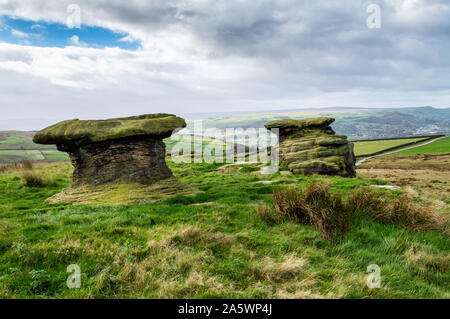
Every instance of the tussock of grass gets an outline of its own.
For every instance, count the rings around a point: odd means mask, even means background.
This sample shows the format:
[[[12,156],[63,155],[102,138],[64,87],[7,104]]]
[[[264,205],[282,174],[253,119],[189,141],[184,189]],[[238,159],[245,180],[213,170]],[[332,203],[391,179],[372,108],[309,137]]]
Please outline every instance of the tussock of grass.
[[[323,239],[331,240],[335,239],[349,230],[353,219],[359,216],[372,218],[382,223],[393,224],[416,230],[445,230],[448,219],[429,208],[425,208],[414,203],[405,194],[394,198],[386,198],[368,188],[356,189],[345,201],[342,195],[331,193],[328,185],[314,183],[309,185],[304,192],[300,192],[293,188],[274,191],[275,212],[279,215],[288,217],[302,224],[312,225],[316,226]],[[258,214],[265,220],[271,221],[277,218],[271,209],[266,206],[262,206],[257,209]]]
[[[0,165],[0,173],[5,173],[11,170],[18,170],[16,169],[20,168],[20,164],[16,162],[14,162],[12,163]]]
[[[263,220],[269,225],[273,225],[277,224],[281,222],[285,219],[283,215],[281,214],[274,214],[273,211],[273,207],[270,206],[264,203],[255,207],[255,212],[257,216]]]
[[[348,218],[344,203],[339,195],[335,194],[331,194],[329,186],[313,183],[307,189],[305,193],[299,193],[293,188],[274,192],[275,211],[279,214],[292,218],[301,224],[315,225],[318,229],[322,237],[326,239],[331,240],[344,233],[348,230]]]
[[[42,176],[38,175],[39,174],[32,172],[28,172],[30,173],[25,173],[22,178],[23,182],[24,185],[30,187],[44,187],[45,184],[43,179]]]
[[[404,194],[394,198],[388,198],[381,196],[371,189],[364,188],[362,189],[356,189],[349,197],[346,204],[349,210],[355,214],[362,213],[367,216],[369,216],[382,223],[399,225],[408,228],[416,230],[445,230],[449,219],[444,215],[438,213],[430,207],[416,204],[411,198]]]
[[[34,165],[32,161],[30,160],[23,160],[21,164],[23,169],[25,170],[29,170],[33,169]]]
[[[252,267],[252,271],[257,278],[266,280],[270,282],[275,282],[286,281],[296,279],[302,275],[302,271],[304,266],[308,263],[308,260],[304,258],[300,258],[295,255],[291,253],[285,256],[281,261],[277,262],[272,259],[268,257],[264,258],[258,263]]]

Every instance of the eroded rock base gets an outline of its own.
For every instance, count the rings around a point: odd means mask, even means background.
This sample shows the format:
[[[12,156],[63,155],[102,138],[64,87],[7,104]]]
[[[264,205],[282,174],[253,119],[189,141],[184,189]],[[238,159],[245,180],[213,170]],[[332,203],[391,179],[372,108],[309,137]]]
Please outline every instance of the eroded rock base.
[[[129,137],[126,138],[94,143],[90,143],[85,145],[81,143],[75,144],[58,144],[58,149],[68,153],[74,166],[73,183],[73,187],[76,187],[87,184],[92,185],[100,185],[110,183],[129,183],[152,184],[158,181],[166,179],[172,176],[172,173],[165,163],[165,145],[160,138],[144,137]]]

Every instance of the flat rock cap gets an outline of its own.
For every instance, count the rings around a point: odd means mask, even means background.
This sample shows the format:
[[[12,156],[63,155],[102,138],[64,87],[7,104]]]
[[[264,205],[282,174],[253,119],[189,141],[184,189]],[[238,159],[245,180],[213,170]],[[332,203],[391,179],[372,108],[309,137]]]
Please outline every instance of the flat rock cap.
[[[56,144],[75,143],[80,141],[87,142],[99,142],[135,136],[160,136],[163,138],[170,136],[175,129],[187,127],[185,120],[172,114],[159,113],[157,114],[150,114],[121,118],[116,118],[104,120],[82,120],[76,119],[64,121],[48,127],[36,133],[33,139],[34,142],[40,144]]]
[[[322,117],[318,118],[315,118],[299,120],[291,119],[276,120],[266,123],[265,126],[267,129],[276,128],[283,129],[296,128],[301,129],[311,127],[324,127],[328,126],[336,120],[334,118],[326,117]]]

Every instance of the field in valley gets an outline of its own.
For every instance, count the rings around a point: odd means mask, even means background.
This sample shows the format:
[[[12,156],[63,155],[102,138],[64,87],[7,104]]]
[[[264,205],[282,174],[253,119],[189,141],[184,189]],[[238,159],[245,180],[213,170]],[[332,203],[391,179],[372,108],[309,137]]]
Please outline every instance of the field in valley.
[[[356,157],[364,156],[368,156],[379,153],[385,151],[391,150],[405,146],[426,141],[430,139],[430,137],[419,137],[415,138],[390,139],[380,140],[356,141],[354,143],[354,152]]]
[[[447,137],[426,145],[379,157],[370,159],[359,166],[358,172],[367,177],[374,178],[382,178],[394,185],[401,186],[414,197],[428,200],[434,203],[436,207],[445,209],[449,213],[450,197],[450,138]]]
[[[432,143],[419,147],[406,150],[389,155],[389,157],[404,157],[422,155],[441,155],[450,153],[450,137],[446,137],[438,140]]]
[[[64,161],[69,159],[67,154],[58,151],[54,145],[41,145],[33,143],[32,139],[34,132],[5,131],[0,133],[0,164],[15,162],[20,162],[29,160],[34,161],[47,161],[51,162]]]

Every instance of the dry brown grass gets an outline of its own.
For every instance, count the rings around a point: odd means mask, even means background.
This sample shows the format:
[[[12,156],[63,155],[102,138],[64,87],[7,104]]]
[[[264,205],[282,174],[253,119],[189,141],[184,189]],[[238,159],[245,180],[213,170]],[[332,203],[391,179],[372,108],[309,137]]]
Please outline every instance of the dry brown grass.
[[[20,168],[20,164],[15,162],[12,163],[5,164],[1,164],[0,167],[0,173],[2,173],[4,174],[12,170],[16,170]]]
[[[445,203],[438,208],[444,212],[450,213],[450,207],[448,204],[448,198],[450,198],[450,155],[430,155],[428,156],[419,156],[400,158],[377,158],[371,159],[361,165],[357,170],[358,175],[365,178],[373,178],[385,180],[394,185],[402,187],[408,193],[410,197],[417,197],[432,203],[438,201]]]
[[[276,261],[271,258],[267,256],[258,261],[254,261],[252,266],[250,268],[252,274],[258,279],[267,281],[271,283],[277,283],[295,280],[304,275],[303,268],[308,262],[308,260],[304,258],[299,257],[294,253],[284,255],[280,261]]]
[[[382,223],[394,224],[414,230],[431,230],[448,231],[448,217],[435,211],[432,207],[425,207],[414,202],[406,195],[395,197],[380,196],[380,193],[368,188],[360,188],[351,193],[345,201],[341,195],[331,193],[329,186],[315,183],[310,185],[304,192],[291,188],[274,192],[275,209],[271,210],[269,206],[262,206],[257,209],[258,214],[266,220],[277,219],[269,215],[279,215],[287,217],[303,224],[316,226],[321,236],[328,240],[334,240],[349,230],[352,219],[360,217],[370,217]]]
[[[25,160],[21,162],[21,165],[24,170],[29,170],[33,169],[34,165],[34,163],[30,160]]]
[[[293,188],[289,188],[285,190],[274,191],[275,210],[279,214],[293,219],[300,223],[304,224],[315,225],[318,229],[322,237],[326,239],[331,240],[348,231],[348,222],[344,204],[341,197],[330,192],[329,186],[321,184],[313,183],[308,187],[304,193],[299,192]]]
[[[376,218],[381,221],[387,223],[396,223],[412,229],[423,230],[440,230],[445,224],[446,218],[433,210],[429,207],[419,206],[409,199],[406,195],[402,195],[391,202],[387,203],[384,209],[380,210]]]
[[[425,246],[426,247],[411,246],[403,255],[406,259],[409,267],[411,267],[415,269],[420,277],[426,279],[431,275],[443,275],[443,280],[447,280],[445,279],[450,270],[450,254],[443,254],[432,250]],[[447,293],[447,296],[443,296],[443,298],[448,298],[449,293]]]
[[[264,221],[269,225],[273,225],[277,224],[283,220],[284,219],[282,215],[273,213],[274,209],[273,207],[266,204],[262,204],[258,205],[256,203],[255,211],[256,215]]]
[[[32,187],[43,187],[46,185],[45,184],[44,180],[40,174],[33,172],[28,172],[22,175],[22,181],[25,186]]]
[[[437,212],[431,207],[420,205],[411,200],[407,194],[403,194],[393,199],[384,197],[373,190],[366,188],[357,189],[349,196],[346,204],[349,210],[351,210],[355,213],[362,212],[383,223],[391,223],[400,225],[411,229],[422,230],[441,230],[445,229],[449,219],[444,215]]]
[[[232,236],[224,234],[220,232],[214,232],[206,229],[202,229],[197,227],[187,227],[181,232],[180,236],[174,238],[177,242],[177,240],[188,246],[194,246],[200,243],[213,243],[223,245],[230,245],[235,242],[235,238]]]
[[[406,157],[378,157],[370,159],[360,165],[357,169],[381,169],[379,168],[388,169],[422,169],[441,170],[450,171],[450,154],[444,154],[440,155],[421,155]]]

